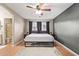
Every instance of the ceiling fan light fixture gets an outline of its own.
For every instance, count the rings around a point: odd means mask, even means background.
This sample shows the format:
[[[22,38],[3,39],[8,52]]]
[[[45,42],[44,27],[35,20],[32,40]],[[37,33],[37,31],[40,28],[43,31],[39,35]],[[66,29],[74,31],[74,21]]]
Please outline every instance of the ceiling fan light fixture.
[[[42,11],[40,10],[36,10],[35,14],[40,15],[42,14]]]

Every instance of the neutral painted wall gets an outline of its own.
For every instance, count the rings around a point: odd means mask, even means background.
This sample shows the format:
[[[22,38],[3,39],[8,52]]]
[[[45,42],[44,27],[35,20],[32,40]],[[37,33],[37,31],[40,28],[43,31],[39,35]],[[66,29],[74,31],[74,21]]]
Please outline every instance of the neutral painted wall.
[[[73,6],[68,9],[60,15],[54,20],[54,31],[58,39],[57,40],[64,44],[64,45],[68,47],[72,50],[79,54],[79,4],[74,4]]]
[[[5,7],[0,4],[0,18],[1,24],[2,26],[0,30],[0,34],[1,34],[3,39],[2,40],[3,42],[1,43],[5,44],[5,35],[4,22],[5,18],[12,18],[13,16]]]
[[[28,31],[29,33],[29,20],[28,22],[25,18],[25,24],[24,33],[25,35]]]
[[[19,42],[17,41],[23,40],[24,32],[24,19],[23,19],[17,15],[14,15],[14,43]]]

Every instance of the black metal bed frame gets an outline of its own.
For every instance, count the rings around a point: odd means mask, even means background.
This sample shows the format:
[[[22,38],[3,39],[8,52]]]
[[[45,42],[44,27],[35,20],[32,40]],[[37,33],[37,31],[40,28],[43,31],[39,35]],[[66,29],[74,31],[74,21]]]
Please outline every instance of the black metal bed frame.
[[[34,41],[36,42],[32,41],[34,42],[30,41],[25,41],[24,45],[26,46],[24,47],[54,47],[54,42],[38,42]],[[43,44],[47,44],[45,45],[41,45],[41,43]],[[30,44],[30,45],[27,45],[29,42]],[[32,44],[33,44],[35,45],[31,45]],[[46,45],[49,44],[51,45]]]

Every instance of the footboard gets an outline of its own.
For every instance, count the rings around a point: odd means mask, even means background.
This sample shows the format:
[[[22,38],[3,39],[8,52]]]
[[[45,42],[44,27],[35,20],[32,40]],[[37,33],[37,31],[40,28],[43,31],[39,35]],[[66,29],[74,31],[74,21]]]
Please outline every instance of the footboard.
[[[25,47],[53,47],[54,46],[54,42],[32,42],[28,41],[26,42],[25,40]]]

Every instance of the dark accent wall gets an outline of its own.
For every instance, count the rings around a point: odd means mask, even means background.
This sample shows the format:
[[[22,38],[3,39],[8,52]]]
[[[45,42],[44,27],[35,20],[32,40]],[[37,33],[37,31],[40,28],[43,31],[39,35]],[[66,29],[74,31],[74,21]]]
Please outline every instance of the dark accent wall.
[[[77,3],[73,5],[60,15],[56,18],[54,20],[54,33],[56,36],[57,40],[72,50],[78,54],[79,54],[79,4]]]

